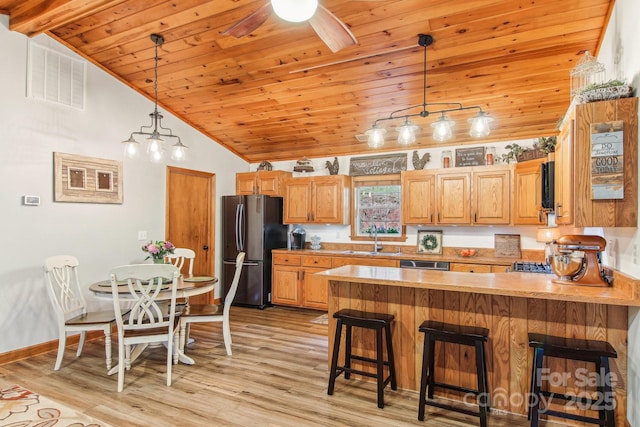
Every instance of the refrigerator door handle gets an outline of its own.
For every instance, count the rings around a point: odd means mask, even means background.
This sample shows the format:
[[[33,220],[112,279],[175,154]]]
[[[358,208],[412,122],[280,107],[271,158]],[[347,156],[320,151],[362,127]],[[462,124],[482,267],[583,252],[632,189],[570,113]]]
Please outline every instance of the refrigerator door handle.
[[[240,220],[238,223],[238,229],[239,239],[238,237],[239,243],[239,247],[238,251],[244,251],[244,235],[245,231],[243,226],[245,222],[245,217],[244,204],[240,204]]]
[[[236,205],[235,220],[235,228],[234,233],[235,231],[235,237],[236,251],[240,253],[239,244],[239,235],[238,230],[240,214],[240,206],[242,205]]]
[[[259,262],[251,261],[247,262],[243,262],[243,266],[259,266],[260,264]],[[223,264],[226,265],[234,265],[237,263],[234,261],[223,261]]]

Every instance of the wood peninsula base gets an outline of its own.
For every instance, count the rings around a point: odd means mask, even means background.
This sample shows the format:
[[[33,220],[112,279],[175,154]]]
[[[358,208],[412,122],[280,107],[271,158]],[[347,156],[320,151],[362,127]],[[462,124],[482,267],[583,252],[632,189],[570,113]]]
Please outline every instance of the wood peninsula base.
[[[528,273],[489,273],[483,274],[431,271],[382,267],[346,266],[316,274],[329,282],[329,354],[332,354],[335,327],[334,312],[345,308],[393,314],[395,319],[392,331],[398,386],[404,389],[419,390],[423,339],[417,329],[423,320],[432,320],[489,328],[490,334],[487,349],[488,375],[492,408],[526,415],[530,383],[532,352],[528,346],[528,332],[534,332],[569,337],[610,341],[619,357],[610,361],[613,374],[617,425],[626,426],[628,306],[640,306],[637,282],[624,276],[614,280],[615,287],[593,288],[575,285],[558,285],[550,281],[555,275]],[[473,388],[476,383],[473,349],[451,344],[436,347],[436,375],[447,382]],[[584,363],[552,359],[547,365],[551,377],[561,392],[587,393],[593,390],[594,379],[586,374],[595,368]],[[374,357],[374,336],[365,331],[354,331],[353,350]],[[454,392],[441,393],[437,390],[436,395],[475,402],[475,398],[465,397]],[[574,405],[564,409],[581,414],[594,414]],[[559,410],[561,405],[551,405]]]

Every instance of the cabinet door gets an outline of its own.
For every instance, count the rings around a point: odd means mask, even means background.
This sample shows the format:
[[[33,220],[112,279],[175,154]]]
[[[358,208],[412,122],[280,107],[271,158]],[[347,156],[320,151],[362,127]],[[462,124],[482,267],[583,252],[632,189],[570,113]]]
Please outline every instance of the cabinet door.
[[[244,173],[236,173],[236,195],[248,195],[257,194],[256,179],[256,172],[248,172]]]
[[[555,220],[557,224],[567,225],[573,223],[573,179],[574,175],[573,160],[574,130],[574,120],[570,117],[561,130],[556,148],[555,161],[555,184],[554,188],[555,194]]]
[[[494,167],[489,170],[480,172],[473,172],[473,193],[474,195],[472,203],[473,216],[472,221],[475,224],[510,224],[510,210],[511,180],[510,169]]]
[[[439,173],[437,177],[438,185],[437,208],[438,215],[437,222],[441,224],[470,224],[471,220],[470,209],[470,173]]]
[[[312,182],[310,178],[292,178],[286,180],[285,187],[284,208],[283,223],[289,224],[307,223],[311,221],[310,210],[311,212],[312,188]]]
[[[368,266],[391,267],[399,267],[399,261],[391,259],[385,259],[375,258],[375,256],[370,257],[334,257],[332,262],[333,268],[340,267],[346,265],[359,265]]]
[[[262,172],[258,172],[256,182],[257,180],[257,190],[259,194],[274,196],[279,196],[279,171],[264,171]]]
[[[274,266],[272,277],[272,303],[276,304],[298,306],[301,304],[300,282],[299,278],[300,274],[300,268],[296,267],[282,266]]]
[[[435,175],[424,171],[411,171],[402,173],[401,183],[402,187],[402,212],[403,224],[413,224],[417,225],[424,224],[432,224],[435,220]]]
[[[546,223],[546,214],[542,213],[541,200],[541,164],[546,161],[545,157],[540,159],[515,164],[514,172],[513,221],[514,225],[540,225]]]
[[[328,309],[328,285],[326,281],[315,276],[315,273],[326,270],[323,268],[304,268],[302,271],[302,305],[307,308]]]
[[[312,221],[318,223],[331,223],[342,224],[344,221],[344,209],[343,205],[344,189],[344,181],[339,177],[330,177],[315,177],[314,182],[312,202]]]

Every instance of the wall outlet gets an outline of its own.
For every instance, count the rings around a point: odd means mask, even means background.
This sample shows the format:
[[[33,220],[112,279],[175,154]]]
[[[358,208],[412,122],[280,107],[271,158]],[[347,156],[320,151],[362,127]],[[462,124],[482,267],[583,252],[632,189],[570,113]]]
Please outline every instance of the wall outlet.
[[[147,240],[147,231],[138,231],[138,237],[137,237],[139,241],[146,240]]]
[[[637,265],[638,263],[639,265],[638,252],[638,244],[634,242],[632,254],[633,259],[633,263]]]

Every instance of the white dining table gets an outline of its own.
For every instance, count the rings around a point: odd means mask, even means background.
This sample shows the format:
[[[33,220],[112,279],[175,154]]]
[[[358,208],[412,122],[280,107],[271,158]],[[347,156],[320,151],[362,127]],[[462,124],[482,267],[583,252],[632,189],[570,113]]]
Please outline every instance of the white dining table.
[[[218,283],[218,278],[209,276],[188,276],[180,275],[176,293],[176,298],[184,298],[188,302],[189,297],[204,294],[213,291]],[[110,280],[103,280],[90,285],[89,289],[97,298],[104,299],[113,300]],[[183,349],[178,346],[177,350],[179,362],[190,365],[195,364],[195,360],[185,354]],[[131,362],[135,361],[137,358],[149,344],[139,344],[132,350],[131,357]],[[119,293],[123,301],[126,301],[129,293],[125,281],[119,288],[123,289]],[[168,290],[159,292],[159,299],[171,299],[171,292]],[[112,375],[118,371],[118,364],[108,371],[108,375]]]

